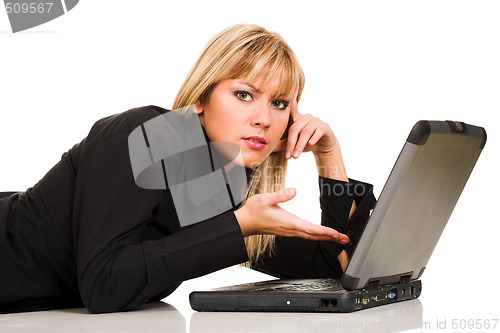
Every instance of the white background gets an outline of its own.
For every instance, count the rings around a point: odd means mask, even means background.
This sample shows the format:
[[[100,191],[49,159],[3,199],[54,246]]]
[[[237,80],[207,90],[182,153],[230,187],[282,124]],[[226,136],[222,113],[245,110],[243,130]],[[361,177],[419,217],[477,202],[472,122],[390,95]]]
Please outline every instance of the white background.
[[[93,123],[100,118],[136,107],[154,104],[170,109],[176,93],[205,43],[220,30],[235,23],[254,23],[281,34],[295,51],[306,75],[306,86],[299,107],[300,112],[318,116],[330,124],[341,144],[348,176],[374,184],[378,196],[413,123],[421,119],[442,120],[451,119],[485,127],[488,133],[488,142],[446,228],[423,277],[424,290],[421,299],[424,311],[424,321],[498,318],[498,270],[497,265],[499,224],[497,190],[500,184],[497,176],[499,145],[497,125],[500,102],[500,3],[494,1],[177,1],[82,0],[75,8],[62,17],[24,32],[12,34],[5,10],[0,10],[0,191],[23,190],[33,185],[58,161],[62,154],[86,136]],[[301,159],[290,161],[287,184],[298,188],[298,195],[286,208],[304,218],[319,224],[319,207],[314,158],[309,154],[302,154]],[[178,308],[188,320],[191,312],[186,297],[191,290],[258,279],[264,276],[246,269],[230,268],[220,272],[184,283],[179,290],[165,300]]]

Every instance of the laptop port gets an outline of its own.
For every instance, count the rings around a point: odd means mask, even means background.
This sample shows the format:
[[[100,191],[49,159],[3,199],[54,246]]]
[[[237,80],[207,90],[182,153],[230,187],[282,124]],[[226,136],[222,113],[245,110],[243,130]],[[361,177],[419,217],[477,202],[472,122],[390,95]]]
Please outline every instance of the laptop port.
[[[321,299],[321,306],[324,307],[328,307],[332,308],[337,306],[337,300],[335,299]]]

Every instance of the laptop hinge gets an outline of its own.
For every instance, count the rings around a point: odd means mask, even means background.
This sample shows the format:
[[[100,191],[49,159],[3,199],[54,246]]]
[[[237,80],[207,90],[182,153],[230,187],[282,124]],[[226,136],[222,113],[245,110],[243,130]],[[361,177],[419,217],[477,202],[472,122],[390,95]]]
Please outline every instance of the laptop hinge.
[[[410,282],[411,276],[411,274],[407,275],[402,275],[400,278],[399,282],[400,284],[402,283],[406,283]]]
[[[367,285],[366,289],[373,289],[378,287],[379,285],[380,280],[372,280],[374,281],[369,281]]]

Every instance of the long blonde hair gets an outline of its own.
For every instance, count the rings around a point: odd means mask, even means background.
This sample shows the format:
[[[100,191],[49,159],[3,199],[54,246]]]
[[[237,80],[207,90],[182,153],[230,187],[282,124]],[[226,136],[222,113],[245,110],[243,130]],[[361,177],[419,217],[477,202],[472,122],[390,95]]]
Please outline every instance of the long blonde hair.
[[[287,95],[297,87],[297,102],[299,101],[305,81],[303,72],[292,50],[279,34],[268,31],[260,26],[248,24],[239,24],[228,27],[212,38],[205,47],[186,78],[175,99],[172,108],[177,109],[191,105],[200,101],[205,102],[216,84],[225,79],[236,79],[245,76],[251,83],[263,78],[260,85],[265,85],[273,78],[280,77],[281,81],[276,96]],[[284,188],[287,163],[284,152],[272,152],[254,171],[251,180],[243,205],[249,197],[261,193],[268,193],[275,192]],[[275,235],[253,235],[245,238],[249,261],[244,265],[248,266],[259,258],[266,250],[272,252]]]

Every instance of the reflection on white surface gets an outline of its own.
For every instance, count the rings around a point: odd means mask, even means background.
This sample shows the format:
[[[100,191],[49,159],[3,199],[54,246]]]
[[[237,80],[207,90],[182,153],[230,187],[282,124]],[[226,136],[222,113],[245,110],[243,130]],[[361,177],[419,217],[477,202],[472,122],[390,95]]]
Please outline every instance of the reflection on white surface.
[[[190,333],[225,332],[285,332],[289,333],[309,331],[322,332],[398,332],[422,327],[423,319],[423,309],[420,300],[414,300],[391,304],[346,314],[332,313],[293,313],[217,312],[199,312],[192,314],[190,322]]]
[[[118,332],[122,333],[127,332],[186,332],[186,322],[184,318],[176,308],[168,304],[160,302],[145,305],[134,311],[117,313],[103,314],[89,314],[85,308],[78,309],[56,310],[0,315],[0,332],[13,332],[17,333],[22,332],[52,333],[83,332]]]

